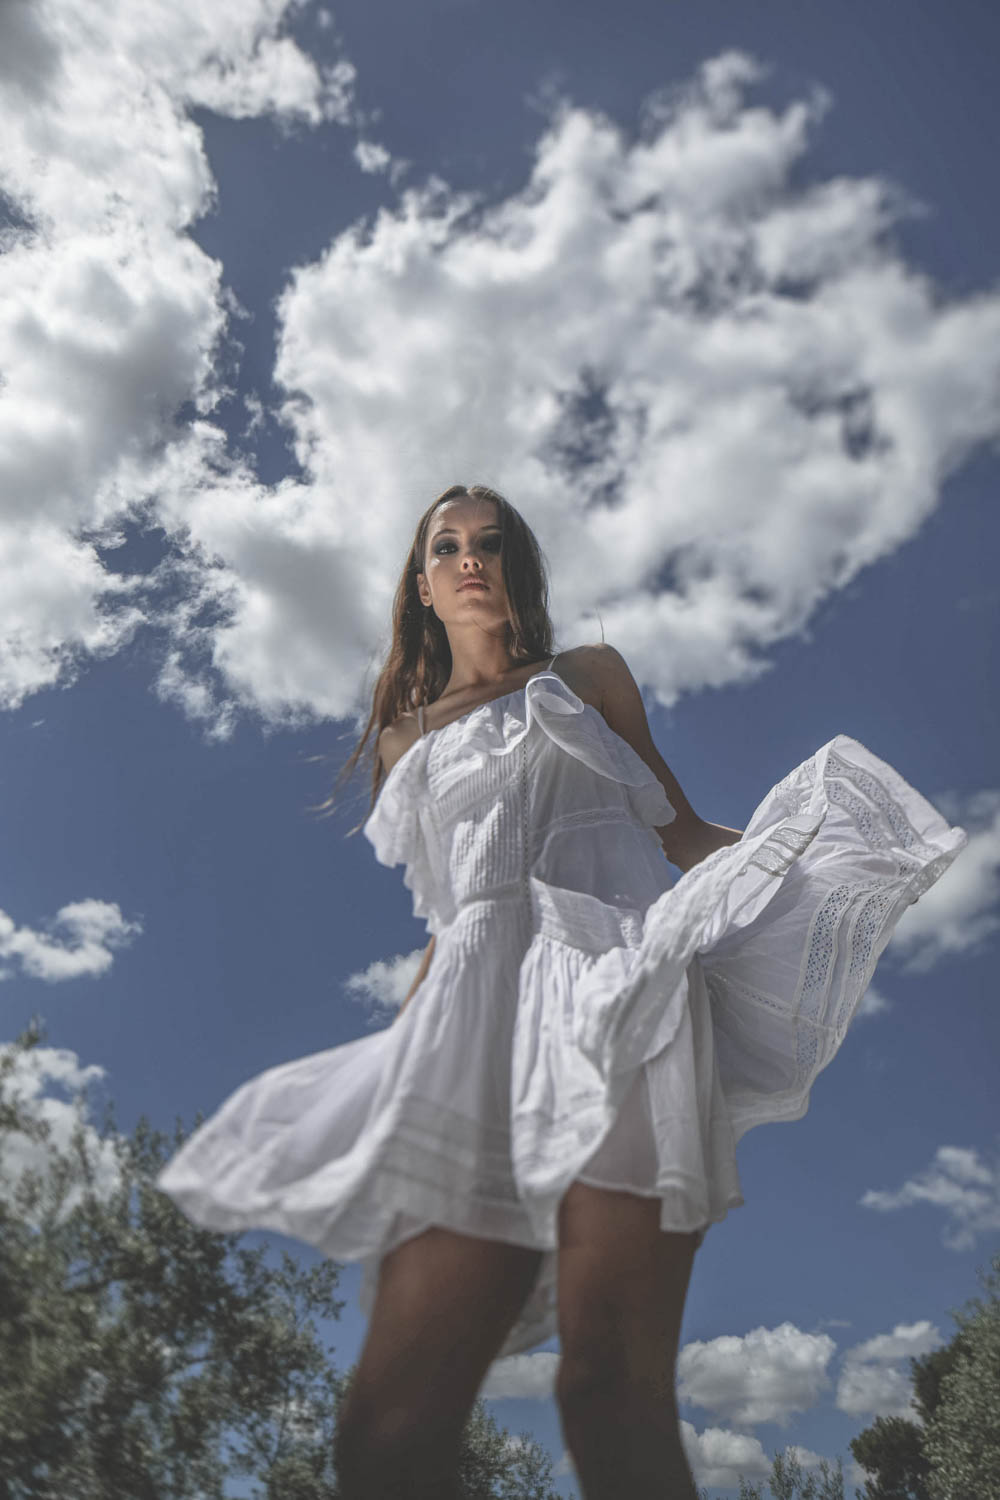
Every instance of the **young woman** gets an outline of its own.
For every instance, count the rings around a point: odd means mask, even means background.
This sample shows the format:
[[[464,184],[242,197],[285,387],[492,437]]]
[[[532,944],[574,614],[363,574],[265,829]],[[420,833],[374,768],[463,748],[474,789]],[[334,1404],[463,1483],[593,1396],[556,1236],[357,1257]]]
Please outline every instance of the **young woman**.
[[[620,653],[604,643],[554,652],[544,569],[535,537],[517,511],[492,489],[452,486],[422,515],[394,602],[393,637],[364,734],[342,776],[379,729],[366,834],[380,863],[400,865],[431,940],[396,1023],[345,1045],[273,1068],[242,1086],[187,1140],[157,1182],[202,1227],[277,1229],[363,1267],[361,1298],[369,1332],[338,1423],[337,1462],[342,1500],[447,1500],[455,1495],[461,1436],[490,1363],[559,1334],[561,1355],[555,1395],[586,1500],[697,1499],[680,1440],[673,1376],[692,1258],[708,1226],[742,1203],[734,1146],[752,1125],[804,1115],[812,1082],[836,1052],[899,916],[947,867],[967,840],[896,772],[855,740],[839,734],[767,793],[742,832],[699,817],[652,741],[638,687]]]

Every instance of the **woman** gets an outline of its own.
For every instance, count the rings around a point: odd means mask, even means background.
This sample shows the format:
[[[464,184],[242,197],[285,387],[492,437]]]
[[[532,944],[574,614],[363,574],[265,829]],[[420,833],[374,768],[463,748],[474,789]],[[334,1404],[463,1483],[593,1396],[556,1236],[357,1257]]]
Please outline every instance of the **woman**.
[[[618,651],[602,643],[553,653],[544,568],[533,533],[504,498],[483,486],[452,486],[421,517],[394,604],[393,641],[351,769],[374,727],[379,729],[367,834],[381,863],[400,864],[431,940],[396,1024],[337,1048],[271,1069],[242,1086],[191,1136],[157,1180],[193,1220],[212,1229],[267,1227],[300,1237],[336,1259],[360,1261],[368,1335],[338,1423],[337,1462],[343,1500],[454,1497],[461,1436],[490,1363],[559,1333],[561,1356],[556,1388],[564,1432],[587,1500],[697,1495],[680,1441],[673,1375],[692,1259],[708,1226],[742,1203],[734,1145],[752,1125],[804,1115],[812,1082],[836,1052],[898,917],[946,868],[966,841],[896,771],[841,734],[769,791],[742,832],[700,818],[652,742],[638,688]],[[672,881],[663,854],[684,875]]]

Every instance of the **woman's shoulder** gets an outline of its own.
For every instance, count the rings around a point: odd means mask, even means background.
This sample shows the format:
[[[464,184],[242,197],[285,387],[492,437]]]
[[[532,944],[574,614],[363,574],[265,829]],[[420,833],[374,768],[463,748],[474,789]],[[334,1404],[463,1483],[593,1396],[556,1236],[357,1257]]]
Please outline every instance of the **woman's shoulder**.
[[[600,711],[601,707],[604,675],[606,668],[603,654],[607,649],[602,642],[591,645],[580,645],[558,653],[558,660],[554,665],[555,672],[583,702],[588,703]]]
[[[420,731],[416,713],[411,711],[401,714],[389,724],[383,727],[377,740],[377,754],[387,775],[394,765],[419,736]]]

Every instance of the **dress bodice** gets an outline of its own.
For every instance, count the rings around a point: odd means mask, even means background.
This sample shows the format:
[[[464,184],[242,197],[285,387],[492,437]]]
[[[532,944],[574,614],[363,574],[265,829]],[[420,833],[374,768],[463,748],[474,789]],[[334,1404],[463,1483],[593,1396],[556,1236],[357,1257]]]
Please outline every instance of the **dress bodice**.
[[[534,674],[521,688],[483,703],[435,730],[425,730],[392,766],[364,831],[381,863],[406,865],[405,880],[414,897],[414,911],[437,933],[468,901],[530,899],[530,874],[545,883],[580,892],[636,913],[671,883],[660,839],[652,830],[670,823],[675,813],[660,782],[638,754],[609,727],[597,708],[582,701],[550,666]],[[608,936],[607,923],[600,923],[599,934]]]

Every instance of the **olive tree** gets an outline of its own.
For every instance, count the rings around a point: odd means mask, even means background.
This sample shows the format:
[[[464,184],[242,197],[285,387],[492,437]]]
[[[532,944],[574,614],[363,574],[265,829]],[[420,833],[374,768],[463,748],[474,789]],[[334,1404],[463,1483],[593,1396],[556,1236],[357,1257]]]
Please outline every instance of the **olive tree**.
[[[198,1229],[154,1183],[159,1170],[186,1138],[179,1121],[169,1136],[141,1118],[129,1137],[118,1132],[110,1103],[99,1126],[92,1124],[86,1087],[57,1115],[23,1086],[44,1031],[36,1021],[13,1043],[0,1047],[0,1500],[225,1500],[235,1495],[271,1500],[330,1500],[338,1494],[333,1454],[336,1419],[356,1367],[339,1374],[316,1323],[338,1319],[345,1303],[335,1297],[340,1268],[329,1259],[304,1268],[286,1249],[277,1257],[238,1234]],[[492,1420],[479,1400],[462,1437],[462,1500],[552,1500],[550,1456],[525,1433],[514,1439]]]

